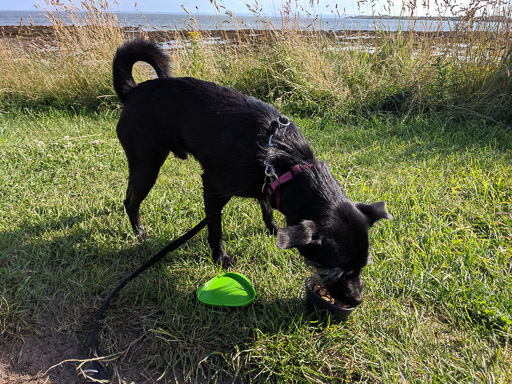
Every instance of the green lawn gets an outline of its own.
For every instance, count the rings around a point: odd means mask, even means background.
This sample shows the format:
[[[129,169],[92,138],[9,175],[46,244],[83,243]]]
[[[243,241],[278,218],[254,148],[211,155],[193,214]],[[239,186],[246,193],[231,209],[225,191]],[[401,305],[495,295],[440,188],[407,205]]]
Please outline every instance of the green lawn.
[[[249,276],[257,292],[256,302],[245,308],[230,310],[208,308],[194,300],[195,289],[220,271],[211,260],[205,231],[126,287],[112,303],[102,327],[102,347],[111,356],[108,367],[118,382],[151,382],[164,374],[162,381],[227,382],[305,382],[438,383],[459,382],[512,383],[512,131],[507,127],[468,121],[456,123],[440,118],[420,117],[416,119],[362,119],[341,124],[319,119],[295,119],[319,156],[328,163],[351,199],[364,202],[385,201],[394,220],[381,222],[370,232],[373,263],[364,270],[365,300],[349,320],[341,324],[331,323],[327,316],[305,311],[304,280],[311,273],[297,252],[279,250],[263,225],[256,202],[234,198],[225,208],[223,222],[226,251],[236,258],[235,271]],[[199,164],[169,158],[154,189],[142,205],[143,222],[152,238],[141,244],[132,234],[122,205],[128,173],[124,153],[115,135],[117,112],[78,114],[52,110],[36,113],[25,110],[11,110],[0,113],[0,351],[7,351],[50,333],[64,335],[84,353],[76,356],[58,355],[42,371],[67,358],[86,359],[88,336],[95,310],[113,287],[171,239],[185,232],[203,217]],[[23,357],[4,362],[0,353],[0,382],[4,363],[19,377],[35,373],[23,371]],[[73,372],[77,363],[66,363],[48,373],[57,384],[65,366]]]

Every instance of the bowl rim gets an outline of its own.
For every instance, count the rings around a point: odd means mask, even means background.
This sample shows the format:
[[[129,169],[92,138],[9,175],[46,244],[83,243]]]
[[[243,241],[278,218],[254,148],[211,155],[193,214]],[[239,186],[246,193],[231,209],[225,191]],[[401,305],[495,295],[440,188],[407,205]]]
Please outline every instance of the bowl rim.
[[[339,312],[340,311],[351,312],[357,308],[359,306],[350,307],[348,308],[340,307],[334,304],[332,304],[323,299],[318,293],[316,293],[310,284],[311,281],[313,281],[316,275],[310,275],[312,276],[308,276],[305,280],[305,284],[308,291],[312,293],[315,297],[321,300],[327,307],[331,307],[335,310]]]

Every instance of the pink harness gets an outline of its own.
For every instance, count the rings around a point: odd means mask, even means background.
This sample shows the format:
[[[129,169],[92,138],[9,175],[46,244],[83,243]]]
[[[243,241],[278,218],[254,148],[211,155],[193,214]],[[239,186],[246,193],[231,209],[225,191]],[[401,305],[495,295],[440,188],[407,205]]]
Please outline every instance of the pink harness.
[[[274,196],[275,201],[277,210],[281,211],[280,209],[281,191],[279,187],[283,184],[291,180],[298,174],[302,173],[304,168],[308,169],[314,166],[314,164],[306,164],[304,165],[296,165],[292,166],[290,170],[271,183],[267,187],[267,191],[270,196]]]

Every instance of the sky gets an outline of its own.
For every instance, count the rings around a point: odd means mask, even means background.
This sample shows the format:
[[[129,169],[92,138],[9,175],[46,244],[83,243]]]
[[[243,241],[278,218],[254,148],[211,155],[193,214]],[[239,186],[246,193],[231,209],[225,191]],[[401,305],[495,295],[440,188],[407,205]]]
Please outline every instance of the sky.
[[[341,14],[355,15],[360,14],[372,15],[370,3],[374,3],[374,10],[379,14],[385,14],[400,15],[402,0],[369,0],[365,1],[349,0],[342,1],[322,0],[313,0],[314,6],[310,6],[311,0],[290,0],[294,5],[294,11],[301,8],[305,8],[316,14],[336,14],[337,10]],[[114,0],[108,1],[114,11],[131,12],[143,12],[150,13],[154,12],[175,13],[180,13],[184,12],[182,5],[193,13],[215,13],[216,11],[210,0],[117,0],[118,5],[113,5]],[[45,0],[0,0],[0,10],[35,10],[34,3],[45,4]],[[216,0],[217,4],[223,5],[229,10],[240,15],[248,13],[246,3],[255,4],[256,0]],[[262,9],[262,14],[277,16],[285,0],[258,0],[257,2]],[[439,12],[433,8],[427,9],[419,5],[422,1],[417,1],[418,6],[415,12],[415,16],[422,16],[426,14],[437,16]],[[447,3],[464,5],[468,4],[472,0],[460,0]],[[441,12],[446,16],[452,15],[447,9]],[[387,6],[390,2],[394,3],[394,7],[388,8]],[[59,0],[65,4],[69,0]],[[404,0],[410,3],[415,0]],[[80,2],[75,0],[75,5]],[[358,8],[357,3],[362,3]]]

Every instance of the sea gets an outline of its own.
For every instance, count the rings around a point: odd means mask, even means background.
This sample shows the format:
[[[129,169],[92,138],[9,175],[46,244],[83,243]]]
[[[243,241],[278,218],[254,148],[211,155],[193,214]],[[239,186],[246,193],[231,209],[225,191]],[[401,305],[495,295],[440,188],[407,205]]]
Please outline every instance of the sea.
[[[187,14],[157,13],[131,13],[115,12],[116,16],[122,26],[148,30],[185,30],[196,29],[205,30],[262,29],[270,23],[275,30],[284,27],[287,22],[280,17],[264,16],[259,17],[252,15],[239,15],[235,17],[220,14],[214,15],[198,14],[191,17]],[[392,31],[413,29],[417,31],[452,31],[455,27],[456,21],[452,19],[420,19],[411,20],[392,18],[364,17],[360,16],[345,16],[341,17],[328,15],[314,17],[301,16],[294,23],[295,27],[305,29],[327,30]],[[22,25],[48,26],[52,23],[46,12],[37,10],[29,11],[4,11],[0,10],[0,26],[17,26]]]

